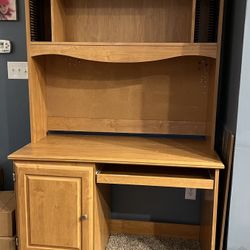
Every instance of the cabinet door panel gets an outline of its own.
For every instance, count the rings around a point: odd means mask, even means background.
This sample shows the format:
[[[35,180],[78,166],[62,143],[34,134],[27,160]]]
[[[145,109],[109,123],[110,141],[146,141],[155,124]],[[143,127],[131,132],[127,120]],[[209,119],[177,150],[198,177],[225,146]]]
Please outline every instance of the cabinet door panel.
[[[16,163],[18,202],[18,225],[20,241],[20,250],[36,250],[40,249],[49,250],[86,250],[92,249],[93,203],[93,168],[90,164],[85,166],[66,164],[52,164]],[[87,220],[81,220],[81,215],[87,215]]]
[[[42,245],[47,246],[81,249],[81,222],[79,218],[81,217],[81,178],[73,178],[34,176],[26,175],[27,187],[27,195],[28,199],[27,204],[27,213],[30,233],[30,237],[29,241],[31,245]]]

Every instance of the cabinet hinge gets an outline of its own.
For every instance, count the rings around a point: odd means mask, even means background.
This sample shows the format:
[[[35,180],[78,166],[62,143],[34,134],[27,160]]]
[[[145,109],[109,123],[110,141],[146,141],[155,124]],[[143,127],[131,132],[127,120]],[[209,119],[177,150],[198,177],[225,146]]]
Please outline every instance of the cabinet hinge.
[[[17,181],[16,180],[16,173],[14,171],[12,174],[13,178],[13,182]]]
[[[15,237],[15,242],[17,248],[19,245],[19,238],[17,237]]]

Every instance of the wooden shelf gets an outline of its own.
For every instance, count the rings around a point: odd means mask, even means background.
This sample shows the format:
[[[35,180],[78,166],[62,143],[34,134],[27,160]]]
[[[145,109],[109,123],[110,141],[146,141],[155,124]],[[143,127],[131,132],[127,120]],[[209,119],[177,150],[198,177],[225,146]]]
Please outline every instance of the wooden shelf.
[[[9,158],[13,160],[55,161],[72,162],[83,162],[106,163],[123,164],[168,166],[197,168],[218,169],[223,169],[224,165],[213,151],[209,147],[208,143],[204,140],[186,139],[173,139],[150,137],[122,136],[115,136],[105,135],[101,136],[87,135],[50,135],[36,143],[28,145],[10,156]]]
[[[139,166],[141,167],[123,165],[125,166],[114,165],[110,165],[112,166],[105,167],[98,172],[96,177],[97,183],[104,184],[128,185],[151,186],[162,187],[185,188],[191,188],[213,190],[214,186],[214,180],[210,176],[207,170],[177,168],[160,168],[154,167],[152,168]]]
[[[143,43],[81,43],[73,42],[75,43],[63,42],[32,42],[30,48],[30,56],[32,57],[44,55],[60,55],[72,57],[86,60],[103,62],[124,63],[133,63],[155,61],[184,56],[201,56],[213,58],[216,58],[217,54],[217,43]]]

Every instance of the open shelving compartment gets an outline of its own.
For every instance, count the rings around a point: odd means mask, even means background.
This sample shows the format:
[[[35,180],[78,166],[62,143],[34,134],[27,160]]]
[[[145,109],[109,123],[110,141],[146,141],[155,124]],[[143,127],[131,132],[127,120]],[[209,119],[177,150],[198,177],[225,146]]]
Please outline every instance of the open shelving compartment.
[[[41,3],[36,0],[29,0],[30,3],[31,41],[73,42],[84,42],[125,43],[182,43],[203,42],[216,42],[217,38],[217,28],[219,8],[219,0],[161,0],[157,1],[151,0],[143,0],[129,1],[123,0],[119,1],[111,0],[106,1],[94,0],[86,0],[82,1],[74,0],[70,1],[64,0],[46,0]],[[43,34],[51,34],[51,36],[46,36]]]
[[[206,136],[213,137],[212,125],[214,112],[212,103],[216,93],[212,91],[215,87],[215,59],[200,57],[180,57],[153,62],[133,63],[112,63],[88,61],[71,57],[48,55],[50,56],[40,56],[31,58],[30,74],[35,71],[36,75],[31,84],[32,91],[38,93],[30,100],[35,103],[40,101],[40,105],[34,105],[31,115],[35,116],[43,121],[43,138],[50,131],[106,132],[145,134],[157,134]],[[40,126],[38,131],[42,132]]]
[[[52,0],[52,24],[52,41],[58,42],[149,42],[188,42],[191,40],[192,18],[192,1],[174,0],[170,0],[166,1],[162,0],[157,1],[149,0],[126,1],[124,0],[120,1],[110,0],[106,1],[94,0],[90,1],[88,0],[82,1]],[[58,29],[58,25],[63,28]],[[175,21],[178,17],[178,22]]]
[[[31,56],[51,54],[65,55],[88,60],[112,62],[137,62],[161,60],[173,57],[182,56],[205,56],[216,58],[217,54],[217,37],[218,7],[219,0],[181,0],[155,1],[151,0],[121,1],[110,0],[105,2],[97,0],[92,1],[86,0],[82,1],[46,0],[41,3],[36,0],[30,0],[28,8],[29,12],[31,26],[29,27],[31,44],[30,51]]]
[[[27,8],[30,18],[31,26],[27,28],[30,33],[30,55],[32,56],[53,54],[70,56],[87,60],[111,62],[139,62],[160,60],[180,56],[204,56],[216,58],[217,54],[217,42],[218,0],[162,0],[158,1],[148,0],[124,1],[114,1],[116,0],[102,1],[96,0],[92,1],[86,0],[82,1],[50,0],[46,0],[41,3],[36,0],[30,0]]]
[[[99,217],[97,221],[96,234],[100,237],[96,237],[97,245],[103,246],[104,250],[106,246],[114,246],[122,247],[124,240],[123,235],[127,235],[130,240],[134,241],[138,238],[139,243],[142,237],[156,237],[156,243],[162,241],[161,248],[165,244],[164,240],[175,239],[170,241],[173,249],[212,249],[216,246],[214,245],[215,235],[215,228],[212,224],[214,219],[213,214],[215,210],[214,200],[216,200],[218,189],[218,170],[211,169],[179,168],[175,169],[166,167],[143,166],[104,164],[99,164],[96,176],[98,202],[97,209]],[[201,214],[200,223],[196,225],[182,224],[161,223],[152,221],[136,221],[111,219],[110,214],[111,214],[110,207],[112,207],[112,200],[110,200],[110,191],[111,185],[116,185],[145,186],[171,188],[194,188],[200,191],[201,198]],[[146,247],[150,247],[152,239],[150,238],[146,241],[149,245],[144,243]],[[180,239],[182,239],[183,244],[178,246]],[[152,249],[157,249],[156,246],[151,245]],[[161,199],[168,199],[166,196]]]

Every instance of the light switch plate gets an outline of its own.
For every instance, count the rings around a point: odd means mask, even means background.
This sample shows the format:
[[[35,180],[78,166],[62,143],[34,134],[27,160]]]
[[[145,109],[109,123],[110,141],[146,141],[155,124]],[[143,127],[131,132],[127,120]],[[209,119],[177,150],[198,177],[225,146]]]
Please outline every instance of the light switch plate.
[[[27,62],[8,62],[7,67],[8,65],[8,79],[28,79],[28,66]]]
[[[188,200],[196,200],[196,196],[197,190],[195,189],[190,188],[186,188],[185,191],[185,199]]]

